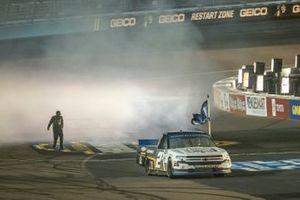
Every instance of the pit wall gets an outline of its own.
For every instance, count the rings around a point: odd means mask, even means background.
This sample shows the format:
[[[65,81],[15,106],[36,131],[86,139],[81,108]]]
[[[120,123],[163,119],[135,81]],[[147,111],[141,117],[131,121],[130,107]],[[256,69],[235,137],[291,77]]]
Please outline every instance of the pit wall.
[[[264,93],[255,93],[246,91],[236,90],[236,83],[237,77],[231,77],[217,82],[213,85],[214,103],[217,108],[224,111],[237,114],[250,116],[267,117],[283,119],[296,120],[300,120],[300,97],[297,97],[285,95],[276,95]]]

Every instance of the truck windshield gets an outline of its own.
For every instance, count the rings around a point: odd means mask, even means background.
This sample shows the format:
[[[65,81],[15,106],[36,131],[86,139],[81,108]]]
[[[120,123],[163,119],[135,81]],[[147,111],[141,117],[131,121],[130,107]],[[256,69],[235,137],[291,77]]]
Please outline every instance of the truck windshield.
[[[169,148],[174,149],[172,148],[177,148],[194,147],[215,147],[215,145],[211,140],[211,139],[205,136],[183,136],[181,137],[170,137],[169,140]]]

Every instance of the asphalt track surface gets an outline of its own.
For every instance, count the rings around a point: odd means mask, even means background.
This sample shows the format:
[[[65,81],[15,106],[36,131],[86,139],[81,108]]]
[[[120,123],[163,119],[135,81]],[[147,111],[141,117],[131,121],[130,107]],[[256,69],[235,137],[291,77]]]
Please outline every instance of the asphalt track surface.
[[[234,170],[232,174],[221,178],[217,178],[209,176],[197,177],[183,177],[175,179],[169,179],[163,176],[146,176],[143,169],[135,164],[134,154],[121,154],[109,156],[97,155],[87,157],[81,156],[66,156],[59,153],[49,155],[37,154],[23,145],[17,146],[8,146],[1,147],[0,181],[0,199],[143,199],[152,199],[156,200],[173,199],[263,199],[275,200],[280,199],[300,199],[299,187],[300,183],[300,169],[284,170],[258,171],[253,172]],[[234,141],[238,144],[223,147],[231,154],[233,162],[246,161],[273,161],[300,158],[300,145],[299,122],[286,121],[253,117],[244,117],[213,110],[213,136],[215,140]],[[230,48],[217,48],[197,50],[184,50],[184,54],[192,58],[201,55],[217,63],[211,71],[204,72],[200,71],[178,76],[183,84],[189,84],[193,77],[203,76],[205,81],[211,84],[217,80],[236,74],[236,69],[243,63],[251,63],[256,59],[267,62],[272,57],[285,57],[287,65],[293,63],[293,56],[300,52],[300,39],[291,39],[288,34],[286,41],[265,43],[254,40],[238,42],[245,45],[234,45]],[[159,78],[146,80],[149,85],[156,84],[169,76],[163,76]],[[179,49],[178,56],[183,54]]]
[[[170,180],[166,177],[162,176],[154,176],[148,177],[145,173],[143,168],[136,165],[134,157],[129,155],[119,156],[109,158],[98,155],[92,157],[86,163],[86,167],[99,182],[101,187],[109,188],[112,193],[122,191],[124,196],[128,195],[133,199],[142,199],[146,198],[153,199],[203,199],[201,198],[211,199],[299,199],[300,195],[299,190],[300,177],[299,179],[299,169],[289,170],[282,170],[258,171],[252,172],[241,170],[233,170],[232,174],[222,178],[216,178],[211,176],[195,177],[183,177]],[[215,128],[220,130],[214,132],[215,139],[220,140],[235,141],[239,144],[224,147],[231,155],[233,162],[246,161],[271,161],[300,158],[299,143],[299,129],[296,124],[291,124],[270,119],[260,119],[249,117],[241,119],[237,116],[229,114],[223,114],[225,115],[215,120]],[[239,130],[232,130],[232,127]]]

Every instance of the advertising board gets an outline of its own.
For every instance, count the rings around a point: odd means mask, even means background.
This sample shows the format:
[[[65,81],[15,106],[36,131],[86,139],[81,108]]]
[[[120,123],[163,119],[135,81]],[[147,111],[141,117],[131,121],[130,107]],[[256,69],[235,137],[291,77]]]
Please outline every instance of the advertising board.
[[[266,99],[266,97],[264,96],[250,96],[246,95],[246,113],[247,115],[256,116],[267,116]]]
[[[245,97],[246,96],[242,95],[229,94],[229,98],[230,112],[234,113],[239,114],[245,115],[246,113],[246,102]]]
[[[105,22],[108,22],[108,28],[129,28],[140,27],[144,28],[169,25],[174,24],[191,23],[207,25],[208,24],[224,24],[240,22],[257,21],[285,18],[296,18],[300,17],[300,4],[285,4],[278,4],[250,6],[234,6],[226,8],[204,8],[198,7],[190,9],[179,9],[171,11],[169,10],[162,10],[159,12],[155,11],[141,12],[133,12],[128,15],[124,13],[120,15],[116,14],[108,16],[104,15],[100,16],[102,22],[101,26],[106,26],[101,28],[104,30],[108,29]]]
[[[291,11],[292,15],[296,16],[294,15],[300,15],[300,4],[294,4],[290,5],[292,6],[292,13]]]
[[[289,113],[290,119],[295,120],[300,120],[300,100],[289,100]]]
[[[214,92],[214,100],[215,104],[222,110],[227,111],[231,110],[229,108],[229,94],[220,90],[215,89]]]
[[[267,111],[268,117],[276,117],[286,119],[290,118],[289,117],[289,100],[287,99],[283,99],[267,97]]]

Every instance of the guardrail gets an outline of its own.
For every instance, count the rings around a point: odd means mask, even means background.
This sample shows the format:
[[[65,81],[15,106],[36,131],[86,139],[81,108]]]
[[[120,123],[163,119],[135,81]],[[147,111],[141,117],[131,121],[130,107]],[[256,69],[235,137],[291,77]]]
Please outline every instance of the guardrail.
[[[296,120],[300,120],[300,98],[298,97],[287,95],[274,95],[263,93],[256,93],[243,91],[236,89],[236,85],[237,77],[232,77],[216,82],[213,86],[214,102],[215,106],[219,109],[228,112],[243,115],[265,117],[269,117],[283,119]]]

